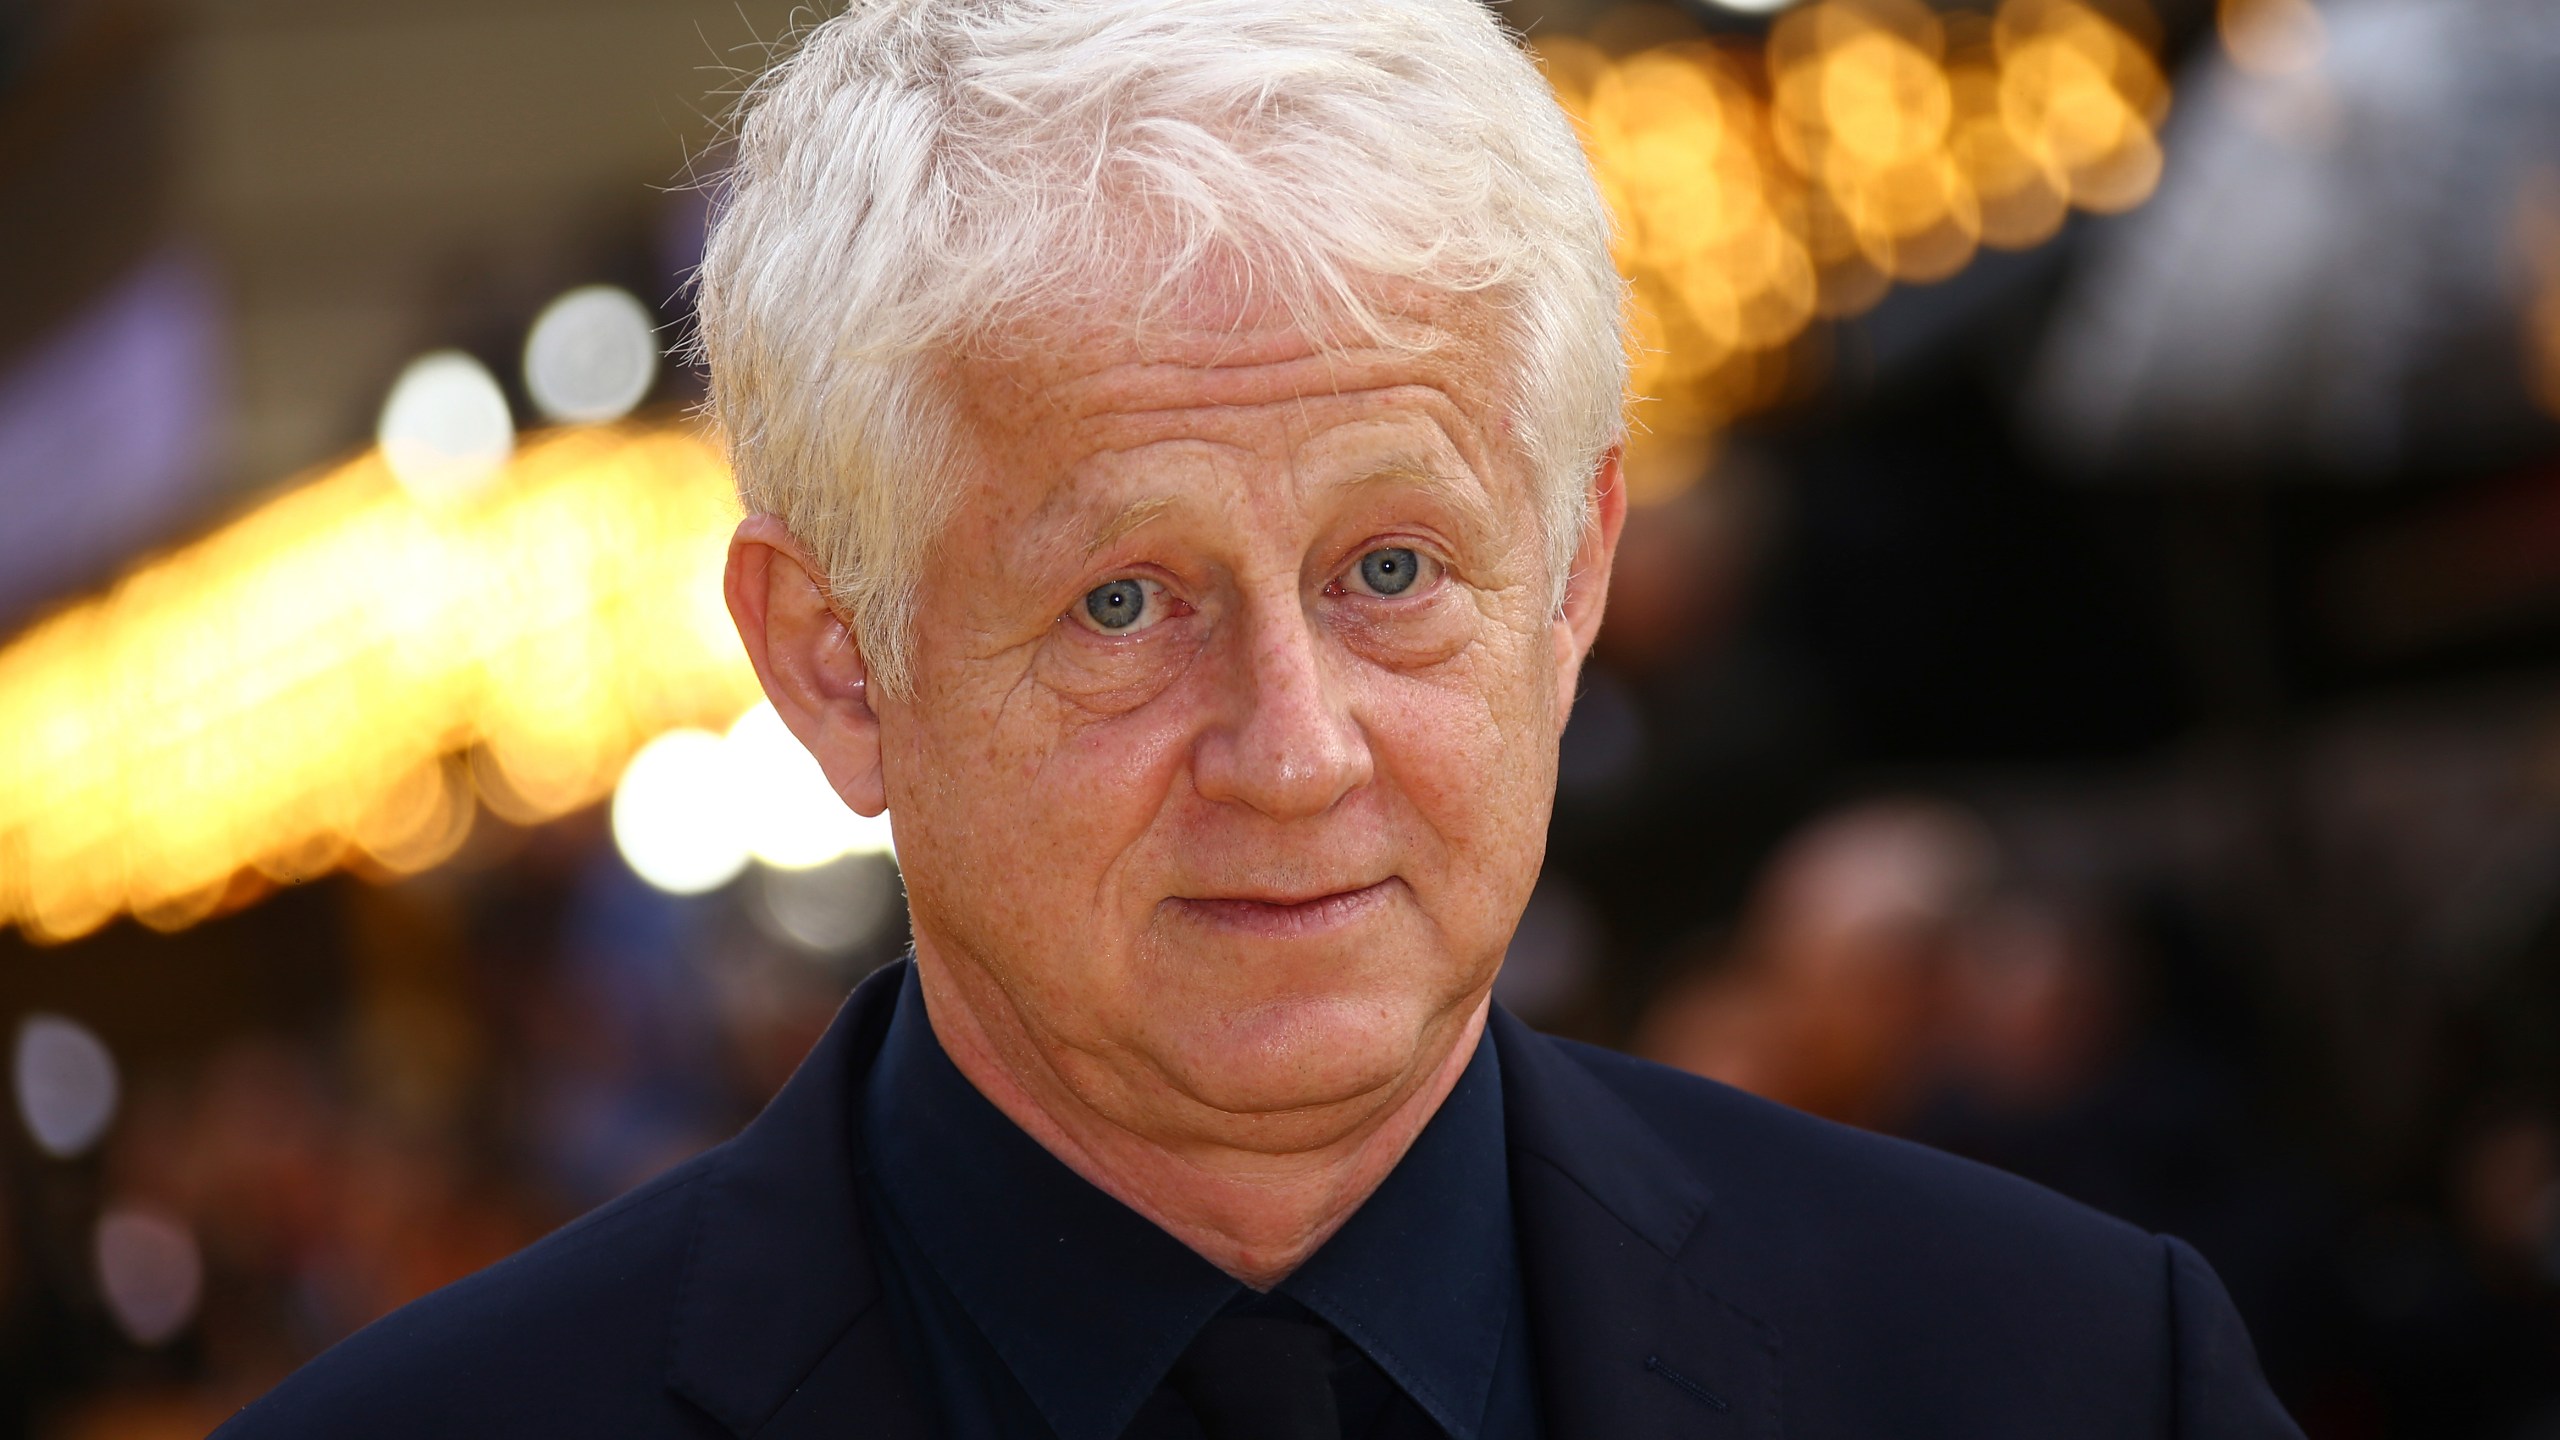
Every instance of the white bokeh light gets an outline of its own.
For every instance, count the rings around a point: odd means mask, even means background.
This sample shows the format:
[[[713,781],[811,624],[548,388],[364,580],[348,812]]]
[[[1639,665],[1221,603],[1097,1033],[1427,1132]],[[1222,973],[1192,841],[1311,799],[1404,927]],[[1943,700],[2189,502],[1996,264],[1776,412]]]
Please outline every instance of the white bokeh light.
[[[138,1345],[158,1346],[176,1336],[193,1319],[202,1295],[203,1272],[201,1255],[191,1231],[176,1218],[145,1207],[120,1207],[108,1211],[99,1219],[94,1236],[94,1258],[101,1295],[120,1329]]]
[[[842,956],[874,939],[892,917],[899,900],[897,871],[884,856],[852,854],[820,866],[797,870],[759,866],[750,894],[749,918],[770,937],[803,952],[819,956]]]
[[[570,423],[595,423],[617,419],[637,407],[655,381],[659,356],[653,318],[642,302],[625,290],[605,284],[570,290],[546,306],[529,333],[523,360],[528,393],[547,418]]]
[[[768,701],[751,708],[733,725],[723,743],[749,852],[766,865],[793,870],[817,867],[851,854],[893,854],[888,816],[865,817],[852,810],[832,789],[816,759],[790,732]]]
[[[485,365],[459,350],[440,350],[414,359],[394,384],[382,411],[376,435],[386,461],[400,485],[425,502],[444,503],[476,493],[495,479],[513,453],[514,428],[505,395]]]
[[[73,1158],[95,1145],[113,1119],[118,1104],[119,1082],[115,1061],[105,1045],[87,1028],[60,1016],[37,1014],[20,1023],[12,1059],[15,1096],[21,1118],[39,1147],[56,1158]]]
[[[1798,0],[1708,0],[1717,7],[1732,12],[1756,15],[1774,13],[1794,5]]]
[[[703,894],[727,884],[743,870],[749,859],[722,737],[700,729],[677,729],[654,738],[634,756],[620,780],[612,802],[611,827],[620,853],[637,874],[660,890],[679,895]]]

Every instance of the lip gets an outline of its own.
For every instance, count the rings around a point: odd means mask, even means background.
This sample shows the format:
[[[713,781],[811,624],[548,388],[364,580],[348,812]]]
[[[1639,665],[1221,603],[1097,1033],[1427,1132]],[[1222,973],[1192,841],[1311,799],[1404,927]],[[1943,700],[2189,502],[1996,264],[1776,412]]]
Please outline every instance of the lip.
[[[1228,933],[1271,938],[1298,938],[1349,928],[1386,903],[1403,882],[1392,876],[1367,886],[1299,898],[1229,897],[1171,897],[1165,904],[1194,923]]]

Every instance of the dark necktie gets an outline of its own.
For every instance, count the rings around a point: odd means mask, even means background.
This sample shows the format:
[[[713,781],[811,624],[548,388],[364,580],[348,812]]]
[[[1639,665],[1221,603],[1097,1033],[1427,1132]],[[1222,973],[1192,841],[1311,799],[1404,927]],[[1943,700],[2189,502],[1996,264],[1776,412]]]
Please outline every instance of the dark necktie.
[[[1211,1319],[1170,1372],[1165,1385],[1186,1400],[1208,1440],[1343,1440],[1333,1385],[1334,1334],[1318,1320],[1243,1315]]]

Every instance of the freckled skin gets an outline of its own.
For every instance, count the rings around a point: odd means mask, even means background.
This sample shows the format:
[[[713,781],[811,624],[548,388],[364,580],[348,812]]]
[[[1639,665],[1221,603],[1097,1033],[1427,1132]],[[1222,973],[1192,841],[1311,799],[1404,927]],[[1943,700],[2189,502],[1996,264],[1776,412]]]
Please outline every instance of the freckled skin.
[[[1484,1021],[1492,978],[1541,864],[1559,736],[1581,659],[1595,630],[1621,510],[1613,456],[1595,479],[1599,502],[1562,618],[1555,615],[1529,471],[1503,429],[1476,316],[1444,303],[1421,311],[1444,342],[1429,353],[1317,348],[1283,327],[1085,332],[959,371],[978,473],[937,542],[917,599],[912,695],[868,695],[856,645],[816,594],[797,549],[769,518],[750,518],[732,552],[731,601],[770,695],[852,804],[892,811],[936,1035],[980,1090],[1064,1161],[1242,1279],[1275,1283],[1358,1208],[1449,1090]],[[1116,631],[1092,622],[1084,597],[1121,579],[1142,582],[1139,620]],[[1411,587],[1382,596],[1361,579],[1360,558],[1384,547],[1420,557]]]

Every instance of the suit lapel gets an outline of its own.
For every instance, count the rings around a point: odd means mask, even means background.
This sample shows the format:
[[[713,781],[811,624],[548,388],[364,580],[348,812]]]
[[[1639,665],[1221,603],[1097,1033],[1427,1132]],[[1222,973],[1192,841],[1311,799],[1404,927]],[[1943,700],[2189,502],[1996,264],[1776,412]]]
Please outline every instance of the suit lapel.
[[[891,1306],[873,1302],[763,1427],[754,1432],[755,1440],[890,1440],[894,1437],[925,1437],[931,1434],[924,1405],[916,1395],[891,1332]]]
[[[669,1385],[740,1437],[789,1437],[824,1434],[839,1440],[921,1440],[931,1432],[893,1343],[891,1316],[864,1237],[855,1165],[861,1085],[886,1029],[904,966],[889,966],[858,987],[829,1029],[763,1113],[730,1143],[706,1183],[678,1310],[668,1373]]]
[[[1706,1286],[1712,1195],[1704,1180],[1630,1106],[1559,1046],[1497,1009],[1492,1020],[1503,1072],[1514,1205],[1548,1434],[1638,1440],[1648,1437],[1779,1437],[1779,1338],[1770,1327],[1724,1303]]]

